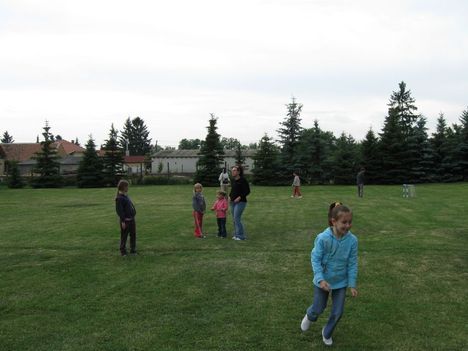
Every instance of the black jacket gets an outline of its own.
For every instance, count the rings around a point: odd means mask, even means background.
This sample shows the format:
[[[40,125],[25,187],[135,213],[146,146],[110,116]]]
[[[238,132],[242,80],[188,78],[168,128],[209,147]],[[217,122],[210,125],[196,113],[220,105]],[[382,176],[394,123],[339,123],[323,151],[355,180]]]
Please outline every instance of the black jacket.
[[[229,196],[231,201],[234,201],[237,197],[241,196],[240,202],[247,202],[247,197],[250,193],[250,189],[249,185],[247,181],[244,177],[240,177],[238,180],[234,179],[231,184],[231,190]]]
[[[133,220],[136,214],[136,210],[130,198],[126,195],[122,194],[118,194],[115,201],[116,201],[116,210],[117,214],[120,218],[121,222]]]

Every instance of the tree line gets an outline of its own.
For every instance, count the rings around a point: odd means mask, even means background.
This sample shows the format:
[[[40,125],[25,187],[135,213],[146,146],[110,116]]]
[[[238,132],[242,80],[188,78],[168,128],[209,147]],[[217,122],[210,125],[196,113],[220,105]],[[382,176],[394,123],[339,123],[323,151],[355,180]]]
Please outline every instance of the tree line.
[[[302,105],[293,98],[291,103],[287,104],[287,112],[277,131],[278,139],[274,139],[265,134],[256,145],[252,180],[254,184],[269,185],[279,185],[290,184],[292,172],[298,173],[304,181],[310,184],[354,184],[357,171],[362,168],[366,168],[366,183],[371,184],[390,184],[468,181],[468,108],[460,113],[460,123],[448,126],[443,113],[438,116],[436,132],[429,136],[426,128],[427,118],[417,112],[416,102],[403,80],[399,85],[397,91],[392,92],[388,104],[388,111],[381,131],[377,134],[370,128],[363,141],[358,142],[349,134],[343,133],[337,137],[331,132],[322,130],[315,119],[313,128],[302,128],[301,123]],[[216,118],[212,115],[205,144],[200,149],[201,155],[196,180],[209,184],[213,183],[223,155],[223,148],[216,130]]]
[[[370,129],[363,140],[358,142],[349,134],[343,133],[337,137],[331,132],[322,130],[316,119],[312,128],[302,128],[301,123],[302,104],[298,103],[294,97],[287,106],[287,112],[277,131],[278,135],[277,141],[266,134],[256,144],[242,145],[238,139],[221,137],[217,132],[217,117],[211,113],[205,140],[195,139],[181,139],[178,149],[198,149],[200,155],[194,180],[210,186],[216,184],[226,149],[235,150],[236,163],[243,164],[243,149],[255,149],[252,183],[264,185],[278,185],[289,184],[293,172],[299,173],[304,182],[311,184],[354,184],[357,171],[361,168],[366,168],[366,184],[389,184],[466,181],[468,177],[468,108],[460,113],[459,123],[448,126],[443,113],[439,115],[435,132],[429,136],[426,125],[428,119],[417,112],[416,102],[405,83],[400,82],[397,91],[392,92],[388,104],[388,111],[381,131],[377,133]],[[120,134],[112,124],[109,137],[101,147],[104,156],[99,157],[91,135],[85,147],[86,151],[78,169],[77,183],[81,187],[114,186],[123,175],[123,158],[126,152],[130,155],[146,155],[148,164],[152,153],[163,148],[157,145],[152,146],[148,130],[142,118],[138,117],[132,119],[128,117]],[[55,151],[49,147],[53,141],[62,139],[50,133],[48,123],[45,124],[41,152],[36,155],[37,166],[34,172],[39,175],[31,182],[34,187],[60,187],[62,183]],[[10,179],[20,180],[17,167],[12,163],[9,168]],[[13,137],[5,132],[1,142],[13,142]]]

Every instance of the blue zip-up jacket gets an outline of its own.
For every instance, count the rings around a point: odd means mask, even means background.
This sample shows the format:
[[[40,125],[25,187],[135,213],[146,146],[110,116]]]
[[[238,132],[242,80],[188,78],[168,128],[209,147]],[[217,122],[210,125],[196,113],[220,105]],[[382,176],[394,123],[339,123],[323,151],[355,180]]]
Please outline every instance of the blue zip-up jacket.
[[[358,248],[358,239],[349,231],[340,239],[336,239],[331,226],[317,236],[314,243],[314,247],[311,253],[311,262],[314,275],[313,282],[316,286],[320,287],[320,281],[324,280],[328,282],[333,290],[345,287],[349,287],[356,288],[358,265],[358,260],[357,256]]]

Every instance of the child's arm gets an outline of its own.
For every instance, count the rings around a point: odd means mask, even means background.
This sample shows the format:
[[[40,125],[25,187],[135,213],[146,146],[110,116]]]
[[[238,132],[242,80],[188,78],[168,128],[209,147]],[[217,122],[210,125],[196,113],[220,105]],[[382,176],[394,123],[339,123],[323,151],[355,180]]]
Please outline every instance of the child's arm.
[[[353,297],[357,296],[358,293],[356,287],[357,282],[358,262],[358,254],[357,256],[358,248],[358,244],[357,240],[353,244],[351,248],[350,256],[348,260],[348,285],[350,288],[351,293]]]
[[[312,251],[311,258],[311,262],[314,275],[314,280],[313,278],[315,284],[320,286],[322,289],[327,290],[329,289],[329,284],[325,281],[324,277],[324,273],[322,265],[322,259],[325,252],[323,241],[318,235],[314,243],[314,247]]]

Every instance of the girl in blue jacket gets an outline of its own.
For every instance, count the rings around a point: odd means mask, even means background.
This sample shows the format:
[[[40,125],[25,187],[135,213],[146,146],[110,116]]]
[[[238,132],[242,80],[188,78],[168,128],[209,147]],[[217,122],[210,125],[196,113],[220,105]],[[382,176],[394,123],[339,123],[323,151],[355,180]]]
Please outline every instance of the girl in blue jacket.
[[[314,294],[313,304],[308,308],[301,324],[302,331],[309,329],[311,322],[315,322],[326,307],[329,293],[332,297],[332,307],[330,316],[327,323],[322,330],[322,339],[326,346],[332,346],[332,334],[343,313],[346,291],[349,286],[352,297],[356,297],[358,293],[356,287],[358,264],[357,260],[358,239],[349,231],[352,225],[352,213],[350,209],[340,203],[331,203],[329,210],[329,218],[330,226],[316,237],[311,255],[311,260],[313,272]]]

